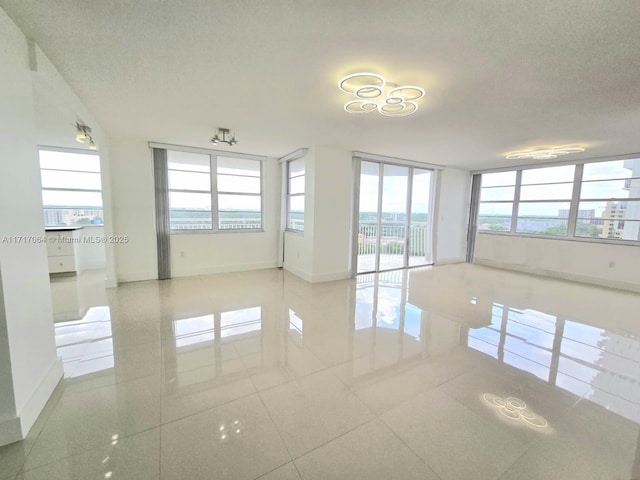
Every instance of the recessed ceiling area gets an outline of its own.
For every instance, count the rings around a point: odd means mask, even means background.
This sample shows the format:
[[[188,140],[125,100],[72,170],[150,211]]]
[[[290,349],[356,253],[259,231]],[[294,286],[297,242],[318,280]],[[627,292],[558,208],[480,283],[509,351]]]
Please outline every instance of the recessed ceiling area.
[[[476,169],[515,164],[504,157],[508,152],[529,150],[540,145],[585,145],[586,151],[570,156],[576,159],[640,152],[640,63],[638,59],[640,2],[595,0],[540,2],[465,1],[461,2],[420,1],[380,2],[232,1],[113,2],[62,0],[0,0],[0,4],[29,38],[34,39],[111,137],[123,136],[206,148],[216,127],[224,125],[236,132],[240,141],[234,150],[277,157],[310,145],[330,145],[419,161]],[[360,71],[378,73],[400,85],[420,85],[426,92],[415,115],[394,118],[380,115],[352,115],[344,111],[345,96],[335,87],[341,77]]]

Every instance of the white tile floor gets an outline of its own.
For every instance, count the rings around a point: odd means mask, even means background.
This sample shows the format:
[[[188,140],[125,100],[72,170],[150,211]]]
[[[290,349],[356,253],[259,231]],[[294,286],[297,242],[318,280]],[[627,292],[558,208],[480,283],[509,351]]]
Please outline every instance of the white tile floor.
[[[84,292],[82,300],[57,301],[59,321],[80,305],[89,302],[82,319],[56,322],[57,341],[66,376],[26,440],[0,449],[0,480],[67,479],[367,479],[517,480],[536,479],[640,479],[640,295],[467,265],[440,267],[362,276],[355,280],[310,285],[279,269],[126,284],[113,291],[89,294],[68,278],[52,292]]]

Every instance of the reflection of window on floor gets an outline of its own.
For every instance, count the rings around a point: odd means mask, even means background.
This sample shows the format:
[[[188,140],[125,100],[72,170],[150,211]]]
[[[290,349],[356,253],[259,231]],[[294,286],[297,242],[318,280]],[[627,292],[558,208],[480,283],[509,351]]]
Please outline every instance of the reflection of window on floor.
[[[76,377],[114,368],[114,362],[113,343],[109,307],[104,306],[90,308],[81,320],[55,323],[55,336],[58,356],[62,358],[65,377]]]
[[[470,329],[468,336],[468,346],[474,349],[498,359],[498,347],[500,343],[500,332],[504,306],[497,304],[493,304],[491,322],[489,326],[477,329]]]
[[[586,398],[610,410],[636,422],[640,422],[640,386],[635,379],[640,368],[640,340],[632,336],[616,333],[532,310],[521,310],[494,304],[490,326],[470,330],[467,339],[469,347],[482,352],[516,368],[530,373],[578,396]]]
[[[531,310],[521,310],[504,307],[498,304],[493,304],[491,323],[488,327],[469,330],[469,346],[517,368],[528,372],[544,380],[549,380],[551,360],[551,351],[555,329],[555,317]],[[503,319],[506,314],[506,329],[502,329]]]
[[[179,348],[191,345],[200,344],[213,341],[217,339],[227,338],[252,332],[261,330],[261,307],[252,307],[248,308],[228,311],[173,321],[176,348]]]
[[[407,302],[405,309],[405,333],[413,337],[417,341],[421,340],[422,312],[422,310],[415,306]]]
[[[221,314],[221,337],[229,337],[255,331],[259,331],[261,328],[261,307],[251,307],[253,308],[248,308],[223,312]]]
[[[293,336],[297,338],[301,339],[303,335],[303,322],[301,318],[291,309],[289,309],[289,332],[290,336]]]
[[[214,316],[212,314],[203,316],[184,319],[174,321],[174,328],[175,344],[177,348],[212,341],[215,339],[215,335]]]

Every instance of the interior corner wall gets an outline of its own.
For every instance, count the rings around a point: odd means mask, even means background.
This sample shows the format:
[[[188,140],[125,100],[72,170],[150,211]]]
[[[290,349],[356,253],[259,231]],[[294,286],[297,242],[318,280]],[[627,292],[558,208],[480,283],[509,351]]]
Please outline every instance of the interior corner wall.
[[[470,203],[471,175],[469,171],[452,168],[447,168],[439,173],[440,181],[439,196],[437,200],[438,209],[436,221],[436,247],[434,263],[438,265],[465,262],[467,242],[467,232]]]
[[[350,257],[353,177],[353,162],[351,152],[342,148],[325,146],[315,146],[313,185],[314,198],[313,233],[313,254],[312,281],[317,282],[349,278],[350,274],[350,268],[349,261]]]
[[[157,279],[156,235],[155,231],[154,204],[155,192],[151,151],[147,140],[117,137],[110,137],[110,161],[112,208],[113,214],[113,235],[125,237],[127,242],[115,244],[117,282],[124,282]]]
[[[297,232],[285,231],[284,238],[284,258],[283,269],[292,273],[309,282],[312,282],[313,266],[313,258],[314,242],[313,237],[314,229],[315,185],[314,181],[315,175],[315,147],[310,147],[307,151],[304,157],[305,163],[305,201],[304,224],[304,232]]]
[[[598,285],[640,292],[640,248],[633,245],[622,245],[554,239],[479,233],[476,239],[474,263],[583,282]]]
[[[27,42],[25,37],[1,8],[0,10],[0,105],[0,203],[0,273],[2,280],[3,313],[0,317],[5,334],[0,335],[0,350],[4,351],[0,389],[0,445],[25,437],[62,375],[62,369],[56,353],[46,247],[40,240],[44,233],[34,100]],[[13,408],[8,408],[7,398],[11,393],[13,397]],[[14,425],[19,424],[19,428],[5,428],[6,424]]]
[[[310,282],[319,282],[349,278],[349,264],[351,229],[352,204],[353,164],[351,152],[345,149],[329,146],[314,146],[309,148],[305,157],[305,216],[304,233],[285,232],[285,244],[284,269]]]

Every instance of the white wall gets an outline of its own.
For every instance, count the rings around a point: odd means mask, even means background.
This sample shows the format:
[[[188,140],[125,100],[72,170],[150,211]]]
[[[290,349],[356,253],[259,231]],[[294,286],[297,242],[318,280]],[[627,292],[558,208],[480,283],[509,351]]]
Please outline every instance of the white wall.
[[[75,140],[75,121],[92,127],[92,135],[99,148],[101,170],[104,225],[99,235],[111,236],[113,232],[113,217],[111,205],[111,189],[109,151],[106,135],[100,125],[83,104],[51,62],[36,44],[34,49],[35,71],[31,72],[35,102],[38,145],[68,148],[78,148],[79,144]],[[112,242],[100,245],[84,245],[80,252],[81,269],[96,268],[105,268],[105,286],[110,287],[116,286],[115,264],[115,246]]]
[[[119,283],[157,278],[156,235],[155,231],[154,174],[151,150],[146,139],[112,137],[110,141],[110,159],[112,200],[114,216],[114,234],[119,235],[128,235],[128,243],[116,244],[117,274]],[[183,233],[171,235],[171,260],[172,276],[181,276],[277,267],[279,224],[280,178],[278,162],[270,158],[264,163],[265,186],[265,200],[264,232],[240,233]]]
[[[156,237],[155,233],[153,168],[151,151],[146,140],[112,137],[110,141],[110,161],[114,235],[128,235],[128,243],[115,244],[117,280],[123,282],[153,279],[157,278]]]
[[[280,169],[276,159],[268,159],[263,164],[264,183],[265,187],[264,200],[264,223],[262,232],[241,233],[237,232],[219,233],[183,233],[171,235],[171,268],[172,276],[181,276],[269,268],[276,268],[278,260],[278,245],[280,221],[279,211],[280,199]]]
[[[309,148],[304,156],[305,164],[305,199],[304,232],[285,232],[284,239],[284,261],[283,268],[311,283],[313,272],[313,254],[314,244],[313,235],[314,231],[315,203],[315,148]]]
[[[470,206],[471,175],[469,171],[447,168],[441,172],[439,193],[439,197],[437,201],[438,207],[436,230],[436,240],[435,263],[440,264],[464,262],[466,256],[468,215]]]
[[[313,223],[313,262],[312,281],[325,281],[346,278],[350,277],[349,268],[352,211],[353,163],[351,152],[337,147],[315,146],[314,185],[315,199]]]
[[[102,226],[86,226],[79,230],[80,243],[76,245],[76,264],[80,272],[91,269],[101,269],[105,268],[105,243],[97,243],[96,239],[105,238],[105,228]]]
[[[350,276],[349,270],[350,240],[351,236],[350,229],[352,206],[353,169],[351,152],[342,148],[326,146],[314,146],[308,150],[305,160],[305,229],[304,234],[285,232],[285,245],[284,268],[310,282],[319,282],[346,278]]]
[[[45,243],[31,242],[0,242],[0,267],[3,306],[0,310],[0,320],[7,335],[0,334],[0,351],[9,352],[11,383],[8,379],[6,363],[0,369],[3,373],[0,377],[0,406],[5,411],[0,411],[0,445],[18,440],[26,435],[62,375],[61,363],[57,359],[54,337],[46,248]],[[2,107],[0,113],[0,239],[17,235],[39,237],[44,234],[32,80],[28,59],[28,49],[26,38],[0,8],[0,103]],[[9,396],[13,396],[13,408],[9,408],[11,403]],[[6,355],[0,361],[6,362]]]
[[[573,241],[558,239],[537,238],[479,233],[476,240],[474,263],[478,263],[493,266],[612,287],[640,291],[640,249],[636,246]]]

